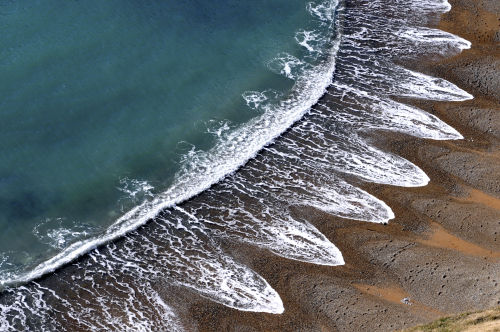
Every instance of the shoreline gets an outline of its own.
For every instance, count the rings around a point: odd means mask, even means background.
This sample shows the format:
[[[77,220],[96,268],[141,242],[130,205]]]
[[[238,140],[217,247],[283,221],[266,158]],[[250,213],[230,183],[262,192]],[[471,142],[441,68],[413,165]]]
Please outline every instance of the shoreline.
[[[369,183],[355,183],[388,204],[397,215],[387,226],[337,218],[315,210],[309,212],[311,222],[342,251],[346,262],[345,266],[325,267],[287,260],[250,246],[225,244],[235,257],[255,257],[247,264],[262,275],[282,297],[286,312],[280,315],[239,312],[202,299],[190,307],[189,311],[201,331],[229,330],[234,331],[289,331],[396,330],[430,322],[445,315],[471,310],[485,309],[498,305],[500,301],[499,275],[500,271],[500,157],[497,150],[500,145],[500,96],[500,63],[498,21],[493,19],[500,11],[494,1],[450,0],[452,11],[442,15],[437,28],[453,33],[472,42],[472,48],[452,57],[436,61],[431,59],[413,66],[418,71],[448,80],[474,95],[473,100],[457,102],[411,101],[415,105],[436,116],[456,129],[464,136],[464,140],[448,141],[426,140],[386,131],[381,135],[368,134],[371,144],[405,158],[422,168],[432,181],[426,187],[406,188]],[[407,297],[411,306],[400,301]],[[493,61],[483,61],[485,55]]]
[[[345,42],[337,61],[336,80],[312,109],[303,118],[237,172],[176,208],[163,211],[153,220],[122,238],[80,257],[73,262],[22,287],[5,291],[0,299],[2,322],[18,329],[45,327],[58,330],[115,329],[230,331],[384,331],[412,327],[454,313],[500,305],[500,251],[498,235],[500,220],[500,147],[498,77],[499,69],[496,24],[484,11],[500,12],[493,0],[455,0],[451,11],[437,18],[445,9],[442,2],[423,2],[437,12],[407,8],[401,2],[375,1],[380,10],[366,27],[363,22],[372,13],[365,0],[346,1]],[[413,44],[411,30],[426,23],[429,28],[441,28],[472,41],[472,49],[443,59],[447,51],[468,47],[468,42],[445,33],[425,37]],[[483,16],[487,22],[478,31],[468,32],[467,24],[480,23]],[[359,37],[368,45],[357,45],[359,30],[369,32]],[[417,99],[426,97],[444,100],[467,100],[440,102]],[[399,27],[410,29],[399,41]],[[409,16],[413,11],[424,16]],[[363,99],[364,92],[374,96]]]

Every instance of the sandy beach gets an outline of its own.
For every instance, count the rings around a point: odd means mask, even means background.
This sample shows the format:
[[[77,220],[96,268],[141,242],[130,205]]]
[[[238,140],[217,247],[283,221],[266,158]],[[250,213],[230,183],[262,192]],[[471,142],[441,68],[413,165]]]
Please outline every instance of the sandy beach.
[[[355,183],[387,203],[397,215],[387,226],[337,218],[317,210],[297,209],[297,215],[303,214],[342,251],[346,262],[345,266],[327,267],[287,260],[250,246],[226,244],[226,249],[264,277],[283,299],[286,313],[279,315],[245,312],[231,309],[207,300],[190,300],[187,310],[200,331],[381,331],[398,330],[429,322],[446,315],[472,310],[486,309],[500,304],[500,63],[500,2],[493,0],[450,0],[453,9],[442,16],[438,28],[458,35],[472,42],[472,48],[456,56],[436,61],[431,59],[411,64],[412,69],[446,79],[475,96],[473,100],[462,102],[411,102],[417,106],[435,115],[455,128],[464,136],[464,140],[448,141],[425,140],[394,133],[383,132],[367,134],[367,139],[376,146],[402,156],[422,168],[431,179],[428,186],[417,188],[405,188],[363,183]]]

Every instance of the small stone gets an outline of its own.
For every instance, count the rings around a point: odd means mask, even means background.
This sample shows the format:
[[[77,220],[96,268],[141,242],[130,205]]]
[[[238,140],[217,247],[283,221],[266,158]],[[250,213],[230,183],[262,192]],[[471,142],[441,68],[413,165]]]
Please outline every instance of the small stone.
[[[410,298],[408,297],[403,298],[401,301],[403,304],[409,305],[412,305],[411,301],[410,303]]]

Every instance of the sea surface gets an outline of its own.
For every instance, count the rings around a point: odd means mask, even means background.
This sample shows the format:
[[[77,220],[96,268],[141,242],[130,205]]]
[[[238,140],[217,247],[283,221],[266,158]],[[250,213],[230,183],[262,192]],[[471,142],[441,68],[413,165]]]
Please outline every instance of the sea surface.
[[[407,187],[425,186],[430,178],[417,166],[405,159],[372,146],[369,133],[391,131],[434,140],[461,139],[461,134],[435,116],[398,100],[419,99],[460,101],[473,97],[450,82],[407,69],[404,65],[420,58],[449,56],[470,47],[469,41],[428,26],[451,7],[446,0],[330,0],[182,1],[64,1],[54,0],[0,2],[0,230],[0,330],[196,330],[185,309],[187,299],[174,296],[179,289],[239,310],[280,314],[286,310],[278,293],[259,273],[222,247],[221,243],[240,243],[266,250],[285,258],[313,264],[335,266],[345,264],[341,251],[308,220],[314,211],[366,222],[387,223],[395,216],[389,205],[358,187],[355,183],[370,182]]]
[[[304,1],[147,1],[1,1],[0,6],[0,243],[0,277],[3,281],[26,272],[76,241],[99,236],[129,210],[171,187],[183,164],[191,153],[211,150],[222,136],[258,116],[260,112],[248,106],[244,96],[250,92],[268,90],[286,97],[293,85],[293,79],[279,74],[293,57],[302,58],[312,55],[297,43],[301,29],[319,29],[318,33],[330,34],[329,28],[313,21]],[[193,180],[188,191],[196,191],[198,178]]]

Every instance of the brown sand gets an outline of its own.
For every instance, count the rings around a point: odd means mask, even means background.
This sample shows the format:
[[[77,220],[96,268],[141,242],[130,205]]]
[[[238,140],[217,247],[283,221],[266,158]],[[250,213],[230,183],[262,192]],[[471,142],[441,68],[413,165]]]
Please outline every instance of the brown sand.
[[[469,191],[469,197],[466,199],[461,201],[469,201],[475,203],[482,204],[491,208],[498,210],[500,210],[500,199],[486,193],[482,191],[472,188],[470,188]]]
[[[439,315],[443,315],[443,313],[433,308],[428,307],[422,304],[417,302],[411,301],[408,293],[407,293],[397,285],[381,286],[380,287],[368,285],[358,284],[353,284],[353,286],[362,292],[369,295],[375,296],[386,301],[396,304],[402,305],[410,305],[412,309],[419,312],[428,311],[430,316]]]
[[[437,223],[433,222],[431,224],[431,233],[428,238],[422,237],[415,238],[415,241],[421,244],[428,246],[453,250],[457,251],[464,255],[470,255],[495,259],[496,258],[500,258],[500,251],[488,250],[472,243],[459,238],[449,232]]]
[[[200,331],[382,331],[395,330],[430,322],[443,315],[488,308],[500,304],[500,80],[500,0],[451,0],[454,9],[442,17],[440,28],[462,36],[473,43],[473,48],[457,56],[434,63],[419,63],[416,69],[451,81],[475,96],[474,100],[463,102],[419,102],[418,106],[436,115],[457,129],[465,136],[464,140],[447,142],[424,140],[393,133],[378,135],[376,144],[408,159],[423,169],[431,179],[431,184],[422,188],[398,188],[373,184],[363,185],[366,190],[388,203],[397,216],[387,226],[340,219],[314,210],[301,209],[297,214],[303,214],[342,251],[347,264],[339,267],[326,267],[286,260],[252,247],[228,244],[227,249],[238,258],[238,252],[252,253],[252,260],[243,262],[263,276],[282,297],[286,310],[282,316],[238,311],[201,299],[189,308]],[[409,297],[411,306],[400,301]]]

